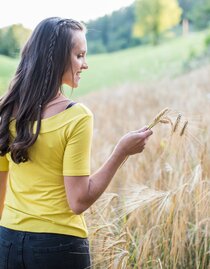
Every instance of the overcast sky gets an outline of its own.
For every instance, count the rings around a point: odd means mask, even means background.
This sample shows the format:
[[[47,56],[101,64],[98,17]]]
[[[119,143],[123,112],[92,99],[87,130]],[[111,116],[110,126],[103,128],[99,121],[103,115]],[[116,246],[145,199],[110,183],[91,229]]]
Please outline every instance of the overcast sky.
[[[106,14],[109,14],[113,11],[129,5],[135,1],[133,0],[32,0],[14,0],[10,1],[8,0],[4,0],[1,4],[0,29],[1,28],[12,24],[21,23],[26,27],[33,29],[42,19],[53,16],[58,16],[68,18],[72,18],[77,20],[81,20],[87,22],[88,20],[97,18]]]

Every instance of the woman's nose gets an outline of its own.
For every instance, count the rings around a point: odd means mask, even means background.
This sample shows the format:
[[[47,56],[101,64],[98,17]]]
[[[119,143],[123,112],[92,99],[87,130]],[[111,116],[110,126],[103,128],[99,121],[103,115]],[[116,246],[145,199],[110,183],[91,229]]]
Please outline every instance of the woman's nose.
[[[86,62],[83,64],[83,69],[88,69],[88,66]]]

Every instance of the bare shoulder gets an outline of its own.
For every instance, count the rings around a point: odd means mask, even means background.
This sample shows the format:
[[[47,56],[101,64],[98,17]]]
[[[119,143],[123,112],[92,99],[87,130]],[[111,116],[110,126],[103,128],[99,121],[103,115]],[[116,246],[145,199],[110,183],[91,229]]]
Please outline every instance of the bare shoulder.
[[[44,108],[42,114],[42,119],[51,117],[65,110],[68,105],[73,101],[69,99],[68,98],[61,94],[60,96],[54,99],[47,104]]]

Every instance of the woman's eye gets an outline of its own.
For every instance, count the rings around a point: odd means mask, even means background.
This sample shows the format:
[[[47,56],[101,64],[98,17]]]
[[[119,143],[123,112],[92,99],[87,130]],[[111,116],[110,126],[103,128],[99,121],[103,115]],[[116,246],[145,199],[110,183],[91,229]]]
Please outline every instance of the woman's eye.
[[[83,57],[83,54],[80,54],[76,57],[80,58]]]

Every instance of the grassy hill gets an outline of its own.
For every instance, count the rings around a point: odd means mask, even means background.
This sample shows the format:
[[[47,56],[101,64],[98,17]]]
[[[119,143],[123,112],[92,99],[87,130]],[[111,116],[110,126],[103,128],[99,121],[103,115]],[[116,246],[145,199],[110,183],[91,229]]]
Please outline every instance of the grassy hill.
[[[154,47],[150,45],[141,46],[121,51],[108,54],[92,55],[88,56],[87,59],[90,70],[83,72],[80,86],[74,93],[76,96],[85,94],[89,92],[111,87],[119,85],[126,82],[135,82],[155,80],[164,76],[173,76],[182,72],[183,65],[190,57],[201,54],[204,49],[204,39],[207,33],[203,32],[196,33],[192,33],[184,37],[179,37],[166,42]],[[14,60],[0,55],[0,93],[4,92],[17,66],[19,59]]]

